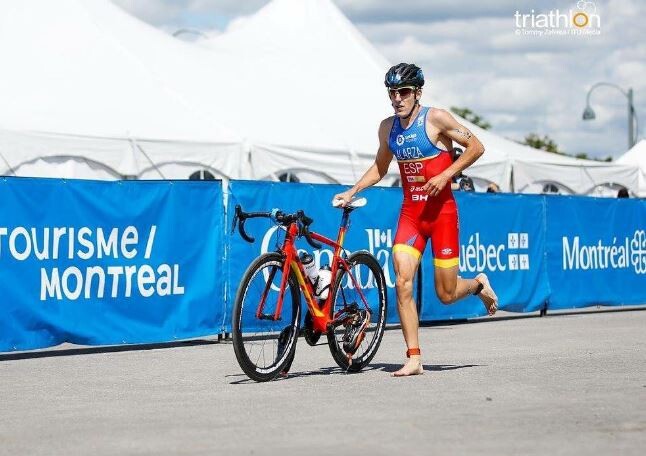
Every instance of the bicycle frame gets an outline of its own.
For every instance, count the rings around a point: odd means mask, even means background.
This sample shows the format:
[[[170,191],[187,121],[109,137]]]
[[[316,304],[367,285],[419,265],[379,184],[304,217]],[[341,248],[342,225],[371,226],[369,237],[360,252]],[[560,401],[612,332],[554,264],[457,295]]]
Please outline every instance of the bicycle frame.
[[[330,291],[322,307],[319,306],[315,297],[313,288],[306,276],[304,269],[295,246],[295,241],[298,237],[299,229],[297,223],[291,223],[286,230],[286,236],[282,248],[285,258],[276,310],[273,315],[266,315],[262,313],[266,297],[271,286],[274,273],[271,274],[256,313],[257,318],[276,320],[280,319],[288,278],[291,270],[295,275],[312,317],[314,330],[324,333],[344,322],[340,315],[336,315],[330,318],[330,309],[333,304],[333,295],[332,291],[337,273],[340,267],[348,272],[353,284],[361,298],[365,307],[368,308],[368,303],[362,291],[347,262],[342,256],[344,238],[349,226],[349,210],[344,210],[336,242],[316,232],[310,232],[311,238],[322,243],[333,247],[334,251],[331,267],[331,274]]]

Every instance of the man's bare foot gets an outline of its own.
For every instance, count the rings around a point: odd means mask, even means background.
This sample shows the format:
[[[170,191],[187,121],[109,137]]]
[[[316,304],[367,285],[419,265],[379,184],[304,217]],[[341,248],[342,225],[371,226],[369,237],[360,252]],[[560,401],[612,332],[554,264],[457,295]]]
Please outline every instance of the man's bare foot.
[[[480,273],[474,279],[484,286],[477,296],[481,299],[487,310],[489,315],[493,315],[497,311],[498,305],[498,300],[497,296],[491,286],[487,277],[485,273]]]
[[[412,356],[403,367],[397,371],[391,375],[395,377],[400,377],[423,374],[424,371],[421,362],[421,357],[417,356]]]

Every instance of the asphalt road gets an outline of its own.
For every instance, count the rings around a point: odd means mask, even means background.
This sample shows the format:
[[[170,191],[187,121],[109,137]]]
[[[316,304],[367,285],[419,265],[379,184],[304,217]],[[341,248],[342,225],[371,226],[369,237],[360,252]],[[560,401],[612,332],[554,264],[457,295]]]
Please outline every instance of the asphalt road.
[[[646,310],[636,310],[525,318],[503,319],[475,323],[426,327],[421,330],[421,345],[425,361],[425,375],[402,379],[390,377],[404,359],[402,335],[398,329],[388,330],[372,366],[360,374],[344,374],[335,365],[326,346],[308,347],[301,338],[290,377],[261,385],[247,380],[237,365],[230,342],[200,341],[157,347],[87,349],[69,346],[28,354],[0,355],[0,455],[140,455],[295,454],[304,455],[355,454],[386,455],[413,454],[580,455],[643,455],[646,448]]]

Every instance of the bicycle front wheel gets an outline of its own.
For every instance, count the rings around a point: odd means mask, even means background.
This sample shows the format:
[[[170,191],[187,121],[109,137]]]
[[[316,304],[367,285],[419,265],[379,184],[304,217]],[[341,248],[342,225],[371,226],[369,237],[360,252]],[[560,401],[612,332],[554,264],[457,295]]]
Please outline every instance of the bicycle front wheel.
[[[262,254],[249,266],[242,279],[235,300],[232,323],[232,336],[235,355],[242,370],[254,381],[268,381],[273,379],[290,366],[294,356],[299,331],[300,311],[300,290],[296,279],[290,270],[283,296],[281,311],[277,319],[275,315],[280,295],[280,287],[283,276],[284,257],[279,253]]]
[[[357,349],[350,358],[344,349],[343,340],[344,329],[342,325],[334,331],[329,331],[327,335],[329,347],[332,355],[337,364],[346,371],[357,372],[370,363],[379,348],[385,327],[387,306],[386,287],[383,271],[375,257],[368,252],[362,251],[351,254],[348,260],[349,270],[340,270],[334,283],[331,312],[331,319],[350,307],[355,306],[359,309],[370,310],[370,320],[366,329],[365,336]]]

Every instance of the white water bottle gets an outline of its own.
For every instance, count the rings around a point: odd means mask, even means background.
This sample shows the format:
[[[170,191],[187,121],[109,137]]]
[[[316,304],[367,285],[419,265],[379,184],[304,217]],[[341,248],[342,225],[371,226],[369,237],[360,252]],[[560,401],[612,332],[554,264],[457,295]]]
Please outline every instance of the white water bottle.
[[[306,274],[312,285],[314,290],[318,289],[317,288],[318,280],[318,270],[314,261],[313,256],[306,252],[300,254],[300,260],[303,265]]]
[[[331,271],[329,266],[323,266],[318,272],[318,280],[316,286],[316,294],[319,299],[323,300],[327,299],[331,282]]]

